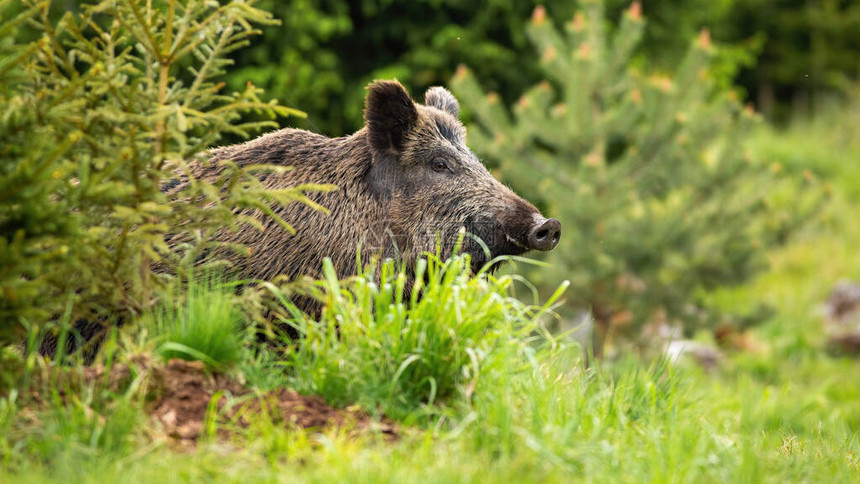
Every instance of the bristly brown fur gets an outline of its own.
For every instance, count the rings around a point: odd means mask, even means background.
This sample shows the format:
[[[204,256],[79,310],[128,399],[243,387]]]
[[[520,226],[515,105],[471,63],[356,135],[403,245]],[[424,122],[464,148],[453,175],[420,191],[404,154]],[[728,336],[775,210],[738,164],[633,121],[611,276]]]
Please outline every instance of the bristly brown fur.
[[[519,254],[529,249],[528,235],[537,222],[546,221],[534,207],[493,178],[465,144],[465,129],[458,119],[459,104],[444,88],[431,88],[426,95],[427,106],[414,103],[404,88],[397,81],[377,81],[369,86],[365,111],[366,127],[352,135],[334,139],[297,129],[283,129],[242,144],[214,149],[209,163],[197,164],[194,176],[213,180],[220,172],[218,161],[231,160],[241,166],[261,163],[294,167],[286,173],[268,175],[262,182],[268,188],[284,188],[306,183],[334,184],[339,188],[333,192],[312,194],[310,198],[330,210],[328,215],[297,203],[274,210],[297,229],[297,234],[292,236],[271,220],[263,220],[264,230],[221,231],[220,240],[241,243],[251,248],[251,256],[236,262],[244,277],[268,279],[283,273],[293,278],[303,275],[319,276],[322,257],[330,257],[340,277],[355,274],[357,250],[365,262],[373,257],[398,258],[408,265],[426,251],[433,252],[439,239],[444,258],[450,255],[461,227],[480,238],[490,250],[489,258],[505,254]],[[489,260],[482,247],[467,237],[464,249],[473,256],[473,268],[478,269]]]

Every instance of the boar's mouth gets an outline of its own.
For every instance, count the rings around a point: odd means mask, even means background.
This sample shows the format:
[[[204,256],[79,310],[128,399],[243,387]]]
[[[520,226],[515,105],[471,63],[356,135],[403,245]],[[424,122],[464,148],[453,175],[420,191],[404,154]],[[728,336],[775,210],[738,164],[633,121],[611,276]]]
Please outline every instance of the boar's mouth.
[[[557,245],[561,235],[561,224],[556,218],[545,219],[538,211],[527,217],[517,217],[504,223],[488,218],[476,218],[468,221],[465,225],[468,236],[463,244],[463,251],[471,255],[473,272],[477,273],[487,262],[499,257],[509,255],[519,255],[531,250],[546,251],[552,250]],[[497,261],[488,269],[492,274],[499,266],[502,261]]]
[[[469,254],[471,258],[472,273],[476,273],[482,269],[486,263],[498,257],[508,255],[520,255],[530,250],[526,242],[521,242],[517,236],[504,229],[502,224],[497,221],[488,218],[470,219],[464,226],[467,234],[463,244],[463,252]],[[496,261],[488,269],[488,273],[494,273],[501,265],[503,261]]]

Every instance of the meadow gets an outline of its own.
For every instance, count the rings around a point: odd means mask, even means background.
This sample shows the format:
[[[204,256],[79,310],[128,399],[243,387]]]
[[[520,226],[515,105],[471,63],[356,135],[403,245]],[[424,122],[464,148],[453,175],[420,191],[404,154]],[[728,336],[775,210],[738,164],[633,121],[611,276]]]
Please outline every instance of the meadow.
[[[860,482],[860,361],[833,349],[822,306],[839,280],[860,281],[860,101],[842,54],[851,54],[851,14],[814,3],[780,6],[778,16],[748,11],[745,1],[725,2],[725,8],[589,1],[549,9],[526,0],[486,9],[438,9],[429,15],[423,2],[399,2],[380,23],[381,10],[352,11],[345,0],[331,11],[303,2],[261,2],[0,0],[0,446],[0,483],[67,482]],[[544,256],[506,256],[505,270],[473,272],[468,254],[444,260],[425,252],[408,276],[391,262],[356,261],[361,273],[343,279],[329,258],[317,279],[240,279],[227,273],[241,257],[278,257],[217,238],[229,227],[300,237],[278,205],[301,204],[323,212],[316,196],[336,188],[328,183],[269,188],[265,177],[289,172],[288,164],[242,165],[223,159],[217,179],[195,178],[192,164],[204,150],[289,125],[339,136],[361,125],[366,83],[397,76],[417,94],[433,84],[450,86],[464,110],[446,108],[469,128],[469,145],[496,177],[565,226],[560,245]],[[670,356],[644,334],[677,323],[694,342],[719,352],[712,365]],[[840,28],[815,39],[815,51],[785,49],[798,37],[781,31],[786,17]],[[581,335],[572,316],[585,309],[594,315],[595,340]],[[835,54],[802,85],[795,81],[823,49]],[[318,318],[300,311],[293,296],[311,297],[323,307]],[[99,323],[104,340],[79,338],[80,323]],[[791,67],[751,80],[756,65]],[[754,19],[746,31],[733,32],[737,18]],[[713,40],[700,15],[715,23]],[[768,99],[767,86],[777,86],[778,99]]]
[[[399,281],[395,270],[381,287],[362,277],[346,283],[330,278],[319,286],[330,314],[320,322],[297,319],[304,344],[287,353],[242,344],[250,337],[227,292],[215,280],[198,284],[177,312],[164,311],[109,341],[100,364],[136,366],[146,354],[152,367],[175,355],[205,361],[210,370],[223,371],[257,394],[282,386],[321,396],[336,407],[355,406],[373,422],[393,422],[394,440],[370,424],[360,431],[350,424],[324,428],[296,428],[266,412],[255,413],[245,427],[219,417],[218,405],[211,405],[194,449],[178,449],[149,414],[153,396],[147,392],[152,368],[133,370],[130,381],[113,389],[102,379],[84,379],[81,367],[68,367],[68,379],[59,378],[34,356],[26,361],[27,384],[8,389],[0,402],[0,455],[2,482],[495,482],[520,480],[530,482],[851,482],[860,479],[860,367],[856,359],[829,354],[818,308],[837,279],[860,277],[857,212],[860,208],[860,145],[849,133],[856,112],[834,111],[814,122],[797,123],[784,130],[762,125],[751,138],[750,148],[759,160],[799,174],[808,169],[829,184],[832,196],[823,213],[786,247],[769,255],[770,269],[747,285],[709,295],[721,306],[737,308],[764,300],[777,309],[772,318],[749,332],[745,349],[726,350],[718,368],[707,372],[691,362],[643,361],[631,356],[584,366],[581,349],[563,336],[548,333],[543,322],[555,303],[526,304],[509,296],[512,287],[523,283],[514,275],[467,278],[462,259],[430,262],[427,295],[411,307],[391,303]],[[212,331],[230,335],[213,347],[204,337]],[[43,389],[37,406],[32,399],[33,389]]]

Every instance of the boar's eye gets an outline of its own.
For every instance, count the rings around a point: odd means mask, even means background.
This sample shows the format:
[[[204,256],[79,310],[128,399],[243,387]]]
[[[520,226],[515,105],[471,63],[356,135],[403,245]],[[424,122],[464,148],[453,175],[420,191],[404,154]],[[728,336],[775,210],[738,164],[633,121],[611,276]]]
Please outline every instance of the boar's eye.
[[[448,166],[444,159],[440,158],[435,158],[432,162],[432,167],[434,171],[438,172],[442,172],[449,171]]]

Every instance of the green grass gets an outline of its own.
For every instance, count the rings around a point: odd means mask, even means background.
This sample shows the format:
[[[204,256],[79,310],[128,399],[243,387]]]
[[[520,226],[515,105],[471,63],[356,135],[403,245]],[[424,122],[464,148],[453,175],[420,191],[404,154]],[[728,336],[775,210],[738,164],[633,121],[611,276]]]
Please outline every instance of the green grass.
[[[721,368],[713,372],[658,361],[649,363],[627,358],[584,370],[578,348],[542,330],[552,303],[524,304],[510,295],[520,281],[514,276],[466,278],[464,259],[428,262],[424,297],[401,305],[394,295],[405,280],[389,268],[381,268],[382,285],[368,274],[342,282],[328,274],[316,289],[327,305],[320,322],[301,318],[292,322],[301,340],[284,351],[248,349],[229,293],[204,283],[196,295],[162,313],[162,330],[134,348],[164,348],[165,341],[175,341],[225,365],[230,361],[250,385],[265,388],[285,386],[320,395],[338,405],[358,403],[371,413],[384,413],[399,420],[400,439],[392,444],[373,434],[356,437],[343,430],[316,432],[288,430],[263,416],[227,441],[209,438],[192,455],[171,451],[146,420],[137,380],[117,395],[96,384],[62,403],[51,386],[44,387],[49,403],[41,410],[22,403],[24,396],[14,392],[0,400],[0,482],[488,482],[860,482],[860,364],[855,360],[830,356],[822,350],[825,338],[816,308],[838,278],[860,278],[860,224],[854,222],[860,209],[860,142],[845,134],[851,114],[828,126],[811,123],[780,131],[765,127],[753,134],[750,147],[756,156],[801,177],[805,169],[832,186],[832,198],[819,218],[785,248],[770,255],[771,269],[745,286],[710,294],[712,301],[727,309],[745,310],[762,301],[775,307],[776,315],[752,331],[761,348],[727,355]],[[214,330],[233,335],[240,354],[229,357],[200,343]],[[194,321],[190,337],[180,339],[172,321]],[[31,373],[43,371],[33,358],[25,362]]]
[[[142,325],[153,330],[154,338],[157,343],[156,352],[165,360],[173,358],[202,361],[213,369],[225,369],[236,365],[243,356],[243,348],[248,341],[240,308],[235,300],[234,287],[221,281],[219,277],[208,275],[199,280],[191,280],[182,294],[175,294],[172,298],[161,303],[142,318]]]
[[[372,436],[357,440],[336,432],[321,434],[290,432],[262,420],[231,446],[213,443],[191,456],[177,454],[157,444],[131,453],[128,445],[120,448],[121,457],[97,445],[76,447],[60,441],[61,452],[45,463],[31,464],[14,477],[24,483],[47,477],[85,482],[217,481],[360,482],[400,481],[441,482],[496,482],[514,477],[529,482],[568,482],[579,479],[618,482],[847,482],[857,475],[860,444],[844,418],[857,399],[842,402],[843,410],[824,402],[823,394],[799,398],[792,388],[763,385],[751,377],[712,379],[693,370],[676,371],[659,363],[647,369],[629,360],[610,369],[589,372],[549,363],[506,379],[507,387],[495,382],[475,391],[470,408],[439,419],[435,426],[409,432],[396,445],[377,441]]]
[[[435,414],[440,407],[463,391],[478,384],[491,372],[509,372],[516,369],[514,362],[520,353],[537,351],[536,347],[553,340],[540,323],[562,293],[563,287],[543,305],[528,305],[509,295],[518,278],[510,275],[470,278],[469,257],[455,257],[445,263],[432,258],[418,262],[415,284],[408,301],[402,301],[407,278],[389,263],[379,268],[380,280],[376,281],[374,267],[342,283],[336,279],[330,260],[323,261],[325,278],[320,297],[326,301],[326,308],[319,322],[300,316],[293,324],[300,335],[286,354],[285,366],[290,374],[288,384],[303,393],[319,394],[334,405],[357,403],[369,408],[379,407],[388,416],[409,420],[419,408]]]

